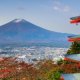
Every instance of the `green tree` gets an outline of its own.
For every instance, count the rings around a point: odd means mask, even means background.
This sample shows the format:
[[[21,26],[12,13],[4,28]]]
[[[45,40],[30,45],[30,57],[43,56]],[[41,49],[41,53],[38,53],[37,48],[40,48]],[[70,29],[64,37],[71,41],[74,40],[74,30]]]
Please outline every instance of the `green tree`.
[[[77,53],[75,54],[80,53],[80,43],[78,42],[73,42],[70,48],[67,52],[67,54],[74,54]]]
[[[59,80],[61,75],[62,74],[58,71],[53,72],[49,73],[49,75],[48,79],[51,80]]]

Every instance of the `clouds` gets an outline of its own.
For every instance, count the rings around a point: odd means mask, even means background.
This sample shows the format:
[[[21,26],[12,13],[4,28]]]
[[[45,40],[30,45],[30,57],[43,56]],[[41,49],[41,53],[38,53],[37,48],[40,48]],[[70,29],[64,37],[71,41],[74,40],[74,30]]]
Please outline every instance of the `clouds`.
[[[62,4],[59,0],[55,1],[54,0],[53,10],[61,12],[69,12],[71,8],[70,7],[70,6]]]
[[[63,7],[59,6],[55,5],[54,7],[53,5],[53,9],[57,11],[64,12],[69,12],[70,11],[70,7],[68,6],[61,6]]]
[[[21,10],[25,10],[25,8],[23,7],[19,7],[16,9],[23,11]]]

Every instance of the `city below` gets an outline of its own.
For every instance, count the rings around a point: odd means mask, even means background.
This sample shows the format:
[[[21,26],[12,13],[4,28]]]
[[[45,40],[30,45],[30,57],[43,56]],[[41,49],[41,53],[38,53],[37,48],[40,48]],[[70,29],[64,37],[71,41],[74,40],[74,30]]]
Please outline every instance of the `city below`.
[[[67,52],[68,48],[62,48],[48,47],[38,47],[35,46],[31,47],[11,47],[13,48],[9,47],[0,48],[0,58],[5,57],[15,57],[18,59],[16,60],[23,61],[24,61],[28,63],[36,63],[41,60],[45,60],[43,59],[47,60],[51,60],[55,61],[55,64],[57,60],[63,59]]]

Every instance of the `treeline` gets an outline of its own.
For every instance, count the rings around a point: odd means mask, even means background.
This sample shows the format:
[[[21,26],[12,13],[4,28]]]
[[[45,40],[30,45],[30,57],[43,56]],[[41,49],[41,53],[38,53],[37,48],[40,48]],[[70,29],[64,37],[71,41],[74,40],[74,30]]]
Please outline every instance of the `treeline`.
[[[39,62],[35,65],[33,64],[29,64],[24,62],[20,62],[15,59],[17,58],[4,58],[0,59],[0,80],[63,80],[65,79],[61,78],[61,74],[64,73],[72,73],[79,72],[80,70],[76,65],[77,64],[76,62],[61,60],[57,62],[59,63],[55,64],[54,65],[54,61],[50,60],[44,60]]]
[[[26,63],[24,62],[19,62],[15,60],[17,59],[13,58],[2,58],[4,59],[0,60],[0,80],[59,80],[61,75],[59,71],[58,70],[59,68],[56,64],[55,66],[51,60],[39,62],[39,63],[35,65]]]

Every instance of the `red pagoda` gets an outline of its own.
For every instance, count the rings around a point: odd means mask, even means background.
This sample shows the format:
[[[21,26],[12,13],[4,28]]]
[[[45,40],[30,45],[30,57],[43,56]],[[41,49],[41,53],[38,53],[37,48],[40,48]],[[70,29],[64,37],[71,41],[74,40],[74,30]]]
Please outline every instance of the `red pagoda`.
[[[69,36],[68,39],[69,42],[80,42],[80,35],[76,35],[78,36]],[[80,16],[78,16],[70,18],[70,23],[73,24],[77,24],[77,26],[79,22],[80,24]]]

